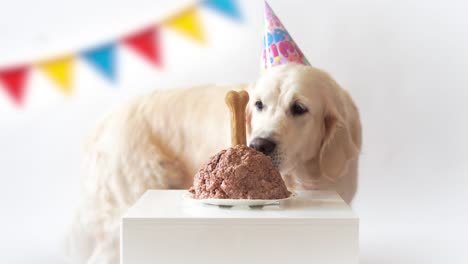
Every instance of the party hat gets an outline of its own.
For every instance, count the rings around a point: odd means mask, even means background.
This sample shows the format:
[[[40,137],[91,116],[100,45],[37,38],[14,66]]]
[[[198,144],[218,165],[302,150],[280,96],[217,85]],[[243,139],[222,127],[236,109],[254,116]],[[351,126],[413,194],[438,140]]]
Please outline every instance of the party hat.
[[[263,52],[261,62],[262,72],[271,67],[288,63],[295,63],[307,65],[311,65],[310,64],[283,25],[266,1],[265,2],[264,25]]]

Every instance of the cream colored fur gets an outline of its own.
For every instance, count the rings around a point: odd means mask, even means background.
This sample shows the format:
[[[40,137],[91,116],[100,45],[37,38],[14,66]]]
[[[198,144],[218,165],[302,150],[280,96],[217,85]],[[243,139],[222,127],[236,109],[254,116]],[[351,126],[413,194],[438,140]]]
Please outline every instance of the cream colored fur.
[[[119,225],[122,214],[148,189],[185,189],[191,186],[194,174],[208,157],[229,146],[229,113],[223,99],[227,91],[245,89],[249,90],[250,100],[247,113],[249,140],[257,136],[274,138],[278,144],[275,158],[279,163],[279,168],[290,189],[336,189],[347,202],[351,202],[357,187],[357,159],[361,144],[361,127],[357,109],[349,95],[325,73],[312,67],[292,64],[271,68],[254,84],[247,87],[242,85],[227,87],[209,86],[167,91],[157,91],[136,99],[121,109],[106,116],[88,138],[84,151],[83,168],[82,205],[76,216],[69,241],[70,254],[80,263],[119,263]],[[297,100],[307,107],[308,113],[294,118],[289,112],[290,105]],[[266,107],[264,111],[255,110],[256,100],[262,100]]]

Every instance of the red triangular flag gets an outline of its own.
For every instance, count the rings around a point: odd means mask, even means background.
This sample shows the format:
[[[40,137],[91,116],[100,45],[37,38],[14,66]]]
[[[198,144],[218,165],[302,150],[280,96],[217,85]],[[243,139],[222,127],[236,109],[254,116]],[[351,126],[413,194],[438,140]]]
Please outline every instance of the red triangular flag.
[[[2,82],[5,89],[14,102],[19,105],[23,102],[23,98],[25,93],[25,89],[28,70],[28,66],[19,66],[21,67],[9,68],[11,69],[0,70],[0,82]]]
[[[132,48],[155,65],[157,66],[161,66],[161,54],[159,40],[159,32],[157,28],[151,27],[152,28],[145,29],[129,36],[124,38],[122,42]]]

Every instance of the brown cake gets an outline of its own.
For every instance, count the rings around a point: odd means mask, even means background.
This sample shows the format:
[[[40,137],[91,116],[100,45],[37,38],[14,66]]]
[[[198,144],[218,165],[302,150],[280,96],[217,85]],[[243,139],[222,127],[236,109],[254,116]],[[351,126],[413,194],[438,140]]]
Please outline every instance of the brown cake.
[[[290,193],[287,189],[283,180],[278,170],[273,166],[271,158],[255,150],[244,145],[238,145],[221,151],[209,159],[207,163],[200,169],[194,180],[194,185],[189,191],[193,193],[193,197],[197,199],[215,198],[222,199],[280,199],[289,197]]]

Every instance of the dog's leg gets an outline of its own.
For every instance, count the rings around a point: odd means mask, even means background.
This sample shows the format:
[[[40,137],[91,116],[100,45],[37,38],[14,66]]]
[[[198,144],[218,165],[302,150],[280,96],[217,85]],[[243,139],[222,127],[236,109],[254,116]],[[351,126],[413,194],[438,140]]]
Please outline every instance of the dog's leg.
[[[119,263],[119,234],[118,229],[113,232],[109,233],[109,236],[99,241],[92,254],[88,260],[86,264],[115,264]]]
[[[84,190],[85,205],[82,211],[86,214],[85,221],[86,230],[93,236],[94,246],[87,263],[118,263],[119,249],[119,229],[121,216],[147,189],[189,188],[193,178],[187,174],[186,170],[182,163],[177,160],[168,149],[164,149],[155,136],[143,131],[150,131],[141,124],[128,124],[119,131],[119,137],[108,143],[109,136],[105,131],[86,149],[84,166],[86,179]],[[115,137],[115,126],[113,132]]]

